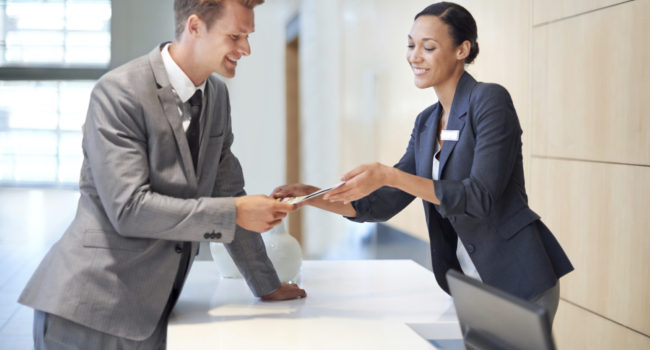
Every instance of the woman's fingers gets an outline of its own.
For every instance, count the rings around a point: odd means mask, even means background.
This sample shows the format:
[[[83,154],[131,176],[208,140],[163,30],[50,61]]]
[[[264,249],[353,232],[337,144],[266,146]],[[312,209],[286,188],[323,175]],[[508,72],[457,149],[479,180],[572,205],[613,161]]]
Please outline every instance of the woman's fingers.
[[[347,185],[347,183],[346,183],[342,185],[336,188],[335,188],[328,192],[323,195],[323,199],[328,200],[331,198],[329,197],[335,196],[345,191],[349,188]]]
[[[332,194],[328,193],[329,197],[325,199],[330,201],[347,202],[358,199],[362,197],[359,192],[357,188],[353,187],[349,187],[346,189],[342,189],[338,192]]]
[[[361,173],[365,171],[366,166],[364,164],[353,169],[346,173],[341,177],[341,181],[342,181],[346,182],[355,177]]]
[[[304,195],[301,193],[308,191],[309,186],[301,184],[292,184],[290,185],[285,185],[276,187],[272,192],[270,196],[274,198],[280,198],[297,196]]]

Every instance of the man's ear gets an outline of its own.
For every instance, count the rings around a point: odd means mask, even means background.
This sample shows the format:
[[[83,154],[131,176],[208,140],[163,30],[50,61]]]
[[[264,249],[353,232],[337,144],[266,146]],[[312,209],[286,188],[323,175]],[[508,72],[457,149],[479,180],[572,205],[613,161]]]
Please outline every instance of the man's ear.
[[[203,29],[204,23],[199,16],[195,14],[191,14],[187,19],[185,29],[186,33],[195,38],[201,35]]]
[[[457,53],[456,55],[458,60],[464,61],[468,56],[470,52],[471,46],[470,40],[466,40],[460,44],[457,48]]]

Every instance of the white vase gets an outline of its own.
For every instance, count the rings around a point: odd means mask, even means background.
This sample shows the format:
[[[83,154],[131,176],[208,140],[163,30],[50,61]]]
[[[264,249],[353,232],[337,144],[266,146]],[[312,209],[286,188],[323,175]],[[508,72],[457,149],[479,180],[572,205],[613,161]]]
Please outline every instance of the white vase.
[[[283,282],[296,282],[296,278],[300,269],[302,261],[302,255],[300,245],[296,239],[287,232],[285,220],[270,230],[262,234],[262,236],[268,255],[276,270],[279,278]]]
[[[209,242],[210,252],[214,262],[216,264],[220,274],[225,278],[243,278],[233,260],[223,244],[218,242]]]

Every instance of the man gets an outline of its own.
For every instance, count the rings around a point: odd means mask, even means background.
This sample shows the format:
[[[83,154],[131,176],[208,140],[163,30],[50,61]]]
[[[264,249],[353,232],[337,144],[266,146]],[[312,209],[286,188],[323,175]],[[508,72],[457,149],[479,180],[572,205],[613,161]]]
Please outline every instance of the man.
[[[234,77],[238,59],[251,53],[247,36],[254,31],[253,8],[264,0],[176,0],[174,4],[176,27],[175,42],[157,47],[150,53],[110,72],[100,79],[92,92],[83,138],[84,159],[80,181],[80,197],[76,217],[62,237],[49,251],[22,293],[19,302],[35,309],[34,336],[36,349],[165,349],[167,321],[201,241],[223,241],[254,294],[265,300],[281,300],[305,297],[305,291],[294,285],[281,284],[265,250],[259,234],[277,224],[294,207],[265,196],[245,196],[241,166],[229,148],[233,141],[228,93],[224,84],[211,74]]]

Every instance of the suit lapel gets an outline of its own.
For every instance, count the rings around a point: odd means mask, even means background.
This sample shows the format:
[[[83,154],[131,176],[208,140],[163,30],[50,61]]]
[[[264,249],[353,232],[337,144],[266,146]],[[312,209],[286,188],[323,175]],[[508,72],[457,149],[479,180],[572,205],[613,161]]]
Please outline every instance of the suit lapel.
[[[178,98],[169,81],[167,73],[164,66],[160,52],[161,47],[167,43],[164,43],[152,51],[149,56],[149,60],[158,86],[157,94],[162,109],[176,140],[177,148],[182,160],[189,182],[193,187],[197,187],[197,179],[186,135],[182,126],[182,117],[179,110]]]
[[[454,97],[446,130],[458,130],[459,140],[460,140],[465,124],[465,120],[469,107],[469,97],[472,89],[476,82],[466,71],[461,77],[457,86]],[[458,141],[444,141],[440,157],[439,178],[441,179],[447,162],[453,151]]]
[[[420,143],[418,144],[418,148],[416,153],[418,155],[418,164],[420,164],[416,171],[417,175],[426,178],[432,178],[432,168],[434,147],[440,116],[440,105],[438,102],[423,127],[420,131],[419,136]]]

